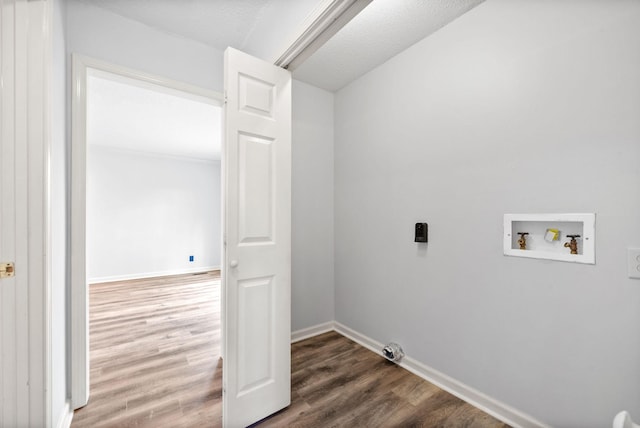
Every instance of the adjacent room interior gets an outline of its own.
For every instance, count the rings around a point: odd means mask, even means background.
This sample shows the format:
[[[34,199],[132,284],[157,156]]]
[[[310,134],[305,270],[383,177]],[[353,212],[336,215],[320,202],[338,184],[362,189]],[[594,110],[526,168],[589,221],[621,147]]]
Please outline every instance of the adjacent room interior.
[[[222,108],[218,100],[90,68],[87,80],[87,277],[90,284],[110,281],[218,270],[221,265],[221,168]]]

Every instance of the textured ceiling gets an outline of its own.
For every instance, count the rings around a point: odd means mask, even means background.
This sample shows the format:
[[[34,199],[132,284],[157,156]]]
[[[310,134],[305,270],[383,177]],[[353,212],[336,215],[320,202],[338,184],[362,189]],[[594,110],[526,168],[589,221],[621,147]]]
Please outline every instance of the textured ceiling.
[[[320,4],[322,0],[78,0],[105,9],[163,31],[198,41],[222,51],[229,45],[266,60],[273,61],[283,52],[307,16]],[[294,72],[294,77],[311,84],[332,91],[339,89],[445,25],[483,1],[479,0],[374,0],[368,6]]]
[[[109,78],[89,76],[87,83],[87,137],[89,144],[113,147],[122,149],[173,156],[210,160],[220,159],[221,139],[221,107],[206,99],[171,90],[155,85],[148,84],[141,86],[139,82],[120,77]]]
[[[293,72],[295,78],[331,91],[336,91],[447,24],[485,0],[375,0],[322,47]]]
[[[197,41],[222,51],[230,46],[266,60],[273,61],[288,47],[289,40],[305,19],[317,6],[321,0],[78,0],[84,3],[96,6],[163,31]]]

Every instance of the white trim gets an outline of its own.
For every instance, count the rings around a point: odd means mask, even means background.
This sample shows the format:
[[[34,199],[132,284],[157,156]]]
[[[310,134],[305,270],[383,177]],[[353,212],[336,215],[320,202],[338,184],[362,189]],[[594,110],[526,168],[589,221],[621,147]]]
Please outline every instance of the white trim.
[[[206,272],[216,270],[220,270],[220,266],[208,266],[203,267],[196,267],[183,269],[179,269],[166,271],[152,272],[132,274],[111,276],[90,278],[87,281],[89,285],[98,283],[120,281],[139,279],[152,278],[194,273]]]
[[[328,322],[309,327],[295,331],[291,333],[291,343],[295,343],[312,337],[332,331],[335,331],[335,323],[332,321]]]
[[[145,84],[153,84],[173,90],[185,92],[195,96],[209,98],[222,105],[224,96],[220,93],[182,82],[79,55],[72,54],[72,84],[71,185],[71,229],[70,233],[71,257],[71,302],[70,306],[71,318],[70,356],[71,360],[71,391],[72,408],[77,409],[87,404],[89,396],[89,354],[88,301],[86,267],[86,176],[87,154],[86,129],[86,85],[88,72],[110,73],[125,78],[138,80]]]
[[[198,101],[214,100],[210,104],[222,105],[224,98],[222,93],[176,80],[118,65],[97,59],[77,54],[72,54],[73,59],[81,63],[87,69],[92,69],[90,73],[103,78],[110,78],[116,81],[122,81],[123,77],[128,84],[133,83],[130,80],[138,81],[141,87],[149,87],[147,84],[158,85],[153,89],[164,88],[177,95],[181,92],[195,96]]]
[[[88,294],[86,288],[86,147],[86,72],[87,65],[80,57],[74,56],[72,60],[72,93],[71,97],[72,109],[71,132],[71,192],[70,229],[70,267],[71,289],[70,295],[71,327],[70,347],[71,369],[70,375],[72,408],[77,409],[87,404],[89,396],[89,360],[88,347],[89,343],[88,312]]]
[[[323,0],[302,23],[297,32],[289,39],[283,52],[274,62],[275,65],[292,70],[296,68],[301,64],[367,6],[373,0]]]
[[[515,428],[547,428],[548,426],[530,416],[499,401],[485,394],[410,357],[406,355],[399,365],[414,374],[430,382],[444,390]],[[383,344],[337,322],[334,322],[335,331],[376,353],[381,355]]]
[[[385,345],[370,338],[336,321],[335,324],[335,331],[352,340],[370,350],[373,352],[382,356],[382,349]],[[406,355],[403,360],[407,358]]]
[[[52,322],[53,316],[52,293],[52,245],[51,208],[51,160],[53,101],[52,90],[53,62],[53,7],[51,1],[46,1],[44,7],[42,23],[46,40],[45,48],[45,62],[42,79],[45,86],[43,99],[44,111],[44,138],[45,142],[44,153],[44,193],[43,197],[44,211],[44,245],[46,252],[44,259],[45,278],[44,293],[44,323],[45,393],[45,415],[47,426],[51,426],[52,421],[53,395],[53,364],[52,347],[53,327]]]
[[[26,73],[24,98],[26,117],[25,128],[20,128],[20,133],[26,137],[27,169],[27,213],[28,217],[27,250],[28,261],[23,274],[28,280],[28,317],[29,321],[28,334],[28,362],[29,374],[28,379],[19,379],[19,382],[27,382],[29,390],[29,418],[31,424],[50,427],[52,400],[51,387],[52,373],[51,336],[51,255],[50,204],[50,180],[49,171],[51,140],[51,101],[52,47],[51,21],[52,13],[50,2],[43,1],[39,2],[28,2],[25,9],[26,27],[20,28],[25,30],[26,54]]]
[[[142,156],[158,159],[173,160],[203,164],[212,165],[221,163],[221,158],[213,159],[207,159],[184,156],[146,151],[132,149],[128,148],[116,147],[98,144],[92,144],[92,147],[94,147],[113,152],[122,154]]]
[[[70,428],[74,413],[71,408],[71,404],[70,400],[67,400],[62,411],[58,420],[55,426],[57,428]]]

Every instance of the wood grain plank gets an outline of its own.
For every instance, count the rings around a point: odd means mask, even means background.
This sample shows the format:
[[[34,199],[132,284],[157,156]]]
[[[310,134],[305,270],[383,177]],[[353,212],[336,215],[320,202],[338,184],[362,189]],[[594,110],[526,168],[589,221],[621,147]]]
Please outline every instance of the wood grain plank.
[[[90,290],[91,394],[88,406],[75,412],[72,428],[97,427],[220,427],[222,414],[222,361],[220,357],[220,281],[218,272],[201,275],[189,275],[107,283],[92,285]],[[448,427],[503,428],[508,426],[485,413],[335,332],[330,332],[292,344],[292,402],[289,407],[254,425],[258,427]]]
[[[72,427],[163,427],[220,426],[222,395],[221,387],[220,332],[220,284],[219,271],[205,273],[96,284],[90,286],[90,350],[91,372],[90,399],[88,405],[75,412]]]

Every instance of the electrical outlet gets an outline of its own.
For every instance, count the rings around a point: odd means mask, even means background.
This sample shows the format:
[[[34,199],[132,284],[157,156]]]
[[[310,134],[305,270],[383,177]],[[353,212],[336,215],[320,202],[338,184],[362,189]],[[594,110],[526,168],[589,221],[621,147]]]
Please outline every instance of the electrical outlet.
[[[628,274],[629,278],[633,278],[640,279],[640,248],[628,248]]]
[[[195,256],[191,255],[189,257],[189,262],[194,262],[194,257]]]

